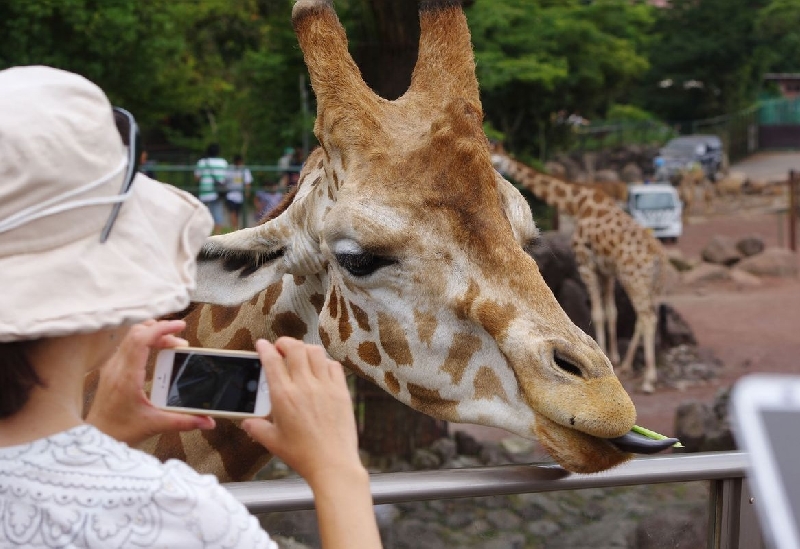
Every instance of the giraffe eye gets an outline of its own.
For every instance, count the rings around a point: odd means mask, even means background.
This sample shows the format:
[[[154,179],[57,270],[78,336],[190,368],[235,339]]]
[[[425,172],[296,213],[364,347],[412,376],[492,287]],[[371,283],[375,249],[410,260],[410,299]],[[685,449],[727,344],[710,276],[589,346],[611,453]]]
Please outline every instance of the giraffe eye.
[[[339,264],[352,275],[358,277],[368,276],[380,268],[396,262],[386,257],[377,256],[369,252],[361,252],[359,253],[337,253],[335,256]]]

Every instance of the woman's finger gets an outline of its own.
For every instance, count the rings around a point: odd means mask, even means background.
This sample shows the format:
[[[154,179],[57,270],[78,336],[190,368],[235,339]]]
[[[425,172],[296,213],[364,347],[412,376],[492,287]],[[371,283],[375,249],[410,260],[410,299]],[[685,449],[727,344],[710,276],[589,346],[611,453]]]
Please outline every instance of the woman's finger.
[[[256,343],[256,349],[259,355],[268,385],[271,391],[276,391],[285,386],[290,377],[285,365],[283,357],[275,346],[267,340],[260,339]]]
[[[277,340],[275,346],[285,358],[286,367],[290,377],[294,381],[311,378],[310,373],[308,355],[306,349],[306,344],[301,341],[290,338],[282,337]]]

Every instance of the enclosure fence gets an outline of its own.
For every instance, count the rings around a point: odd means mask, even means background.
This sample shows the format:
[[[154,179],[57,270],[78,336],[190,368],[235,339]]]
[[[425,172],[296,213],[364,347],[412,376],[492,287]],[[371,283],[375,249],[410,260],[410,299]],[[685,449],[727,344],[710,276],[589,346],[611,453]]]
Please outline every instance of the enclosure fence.
[[[709,501],[708,549],[764,549],[754,506],[758,504],[751,495],[745,479],[747,456],[744,452],[718,452],[654,457],[636,459],[610,470],[594,474],[571,474],[557,465],[539,464],[372,474],[370,480],[374,504],[382,504],[439,499],[550,492],[591,488],[604,488],[675,482],[706,481],[710,482]],[[304,480],[297,478],[225,484],[226,488],[253,513],[266,513],[314,509],[313,494]]]
[[[756,104],[738,112],[706,119],[666,124],[661,122],[651,121],[630,122],[607,124],[596,124],[575,128],[572,149],[580,151],[590,151],[606,149],[633,144],[641,145],[646,144],[662,145],[672,138],[680,135],[701,134],[711,134],[719,136],[723,143],[725,151],[731,161],[736,161],[759,150],[759,132],[760,116],[764,117],[761,104]],[[780,108],[776,105],[768,107],[774,110]],[[792,109],[785,107],[787,111]]]

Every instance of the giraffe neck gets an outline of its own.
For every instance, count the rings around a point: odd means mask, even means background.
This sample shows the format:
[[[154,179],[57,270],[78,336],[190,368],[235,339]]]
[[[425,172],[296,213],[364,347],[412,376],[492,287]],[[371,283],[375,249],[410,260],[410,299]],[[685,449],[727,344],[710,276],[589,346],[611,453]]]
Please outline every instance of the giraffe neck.
[[[597,191],[591,188],[583,188],[579,186],[542,173],[510,157],[506,157],[506,171],[508,175],[539,198],[563,213],[574,216],[579,216],[584,204],[597,201]]]

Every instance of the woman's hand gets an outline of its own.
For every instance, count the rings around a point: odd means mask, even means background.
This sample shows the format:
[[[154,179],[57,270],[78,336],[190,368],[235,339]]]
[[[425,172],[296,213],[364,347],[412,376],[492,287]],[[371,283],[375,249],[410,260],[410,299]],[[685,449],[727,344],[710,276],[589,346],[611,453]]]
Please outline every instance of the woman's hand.
[[[256,345],[264,367],[272,401],[271,419],[248,419],[243,422],[244,429],[254,438],[303,476],[313,490],[322,546],[326,549],[376,549],[382,547],[372,504],[368,475],[359,458],[356,427],[352,403],[341,364],[327,358],[324,349],[289,338],[281,338],[273,345],[260,339]]]
[[[359,475],[363,468],[358,453],[357,434],[351,398],[347,387],[343,370],[339,363],[328,359],[323,348],[285,337],[279,339],[275,345],[261,339],[255,344],[264,368],[272,402],[272,411],[269,419],[246,419],[242,426],[251,436],[284,461],[308,481],[312,488],[333,471],[341,475],[351,471]]]
[[[181,320],[162,321],[151,320],[132,326],[115,353],[101,369],[98,387],[92,405],[85,420],[107,434],[130,445],[137,445],[153,435],[169,432],[214,428],[215,424],[213,418],[165,411],[154,407],[146,395],[145,389],[146,366],[150,351],[187,345],[186,341],[174,335],[185,328],[185,322]]]

